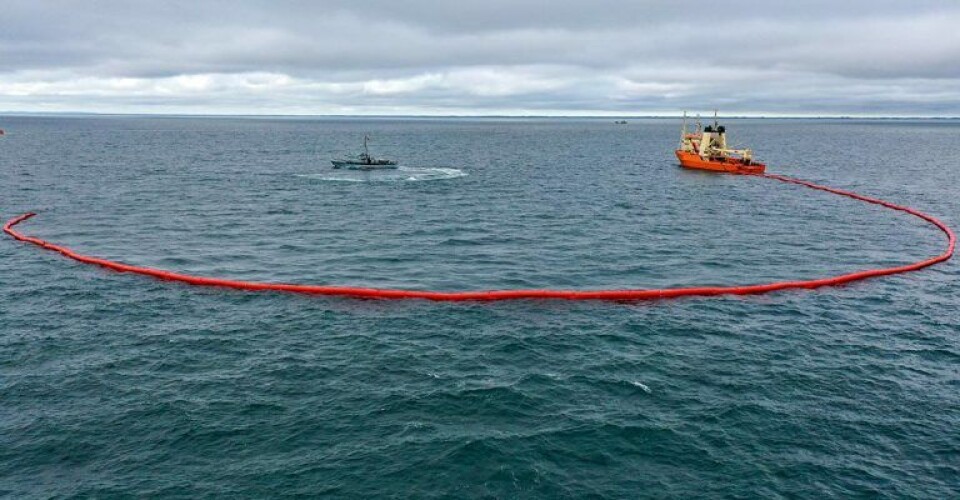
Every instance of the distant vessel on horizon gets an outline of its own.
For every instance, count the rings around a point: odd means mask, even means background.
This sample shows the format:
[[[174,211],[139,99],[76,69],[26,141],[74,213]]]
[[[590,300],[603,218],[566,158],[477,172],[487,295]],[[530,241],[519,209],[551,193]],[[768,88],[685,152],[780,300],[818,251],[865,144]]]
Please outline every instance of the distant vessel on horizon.
[[[730,149],[727,144],[725,127],[718,124],[715,111],[714,124],[703,128],[698,117],[695,132],[687,133],[687,115],[684,111],[680,147],[674,152],[683,168],[720,172],[746,174],[762,174],[765,170],[764,164],[753,161],[751,149]]]
[[[363,142],[364,152],[359,154],[356,159],[349,158],[332,160],[333,168],[338,169],[342,168],[356,170],[394,169],[398,168],[395,160],[376,158],[370,155],[368,147],[369,135],[365,134]]]

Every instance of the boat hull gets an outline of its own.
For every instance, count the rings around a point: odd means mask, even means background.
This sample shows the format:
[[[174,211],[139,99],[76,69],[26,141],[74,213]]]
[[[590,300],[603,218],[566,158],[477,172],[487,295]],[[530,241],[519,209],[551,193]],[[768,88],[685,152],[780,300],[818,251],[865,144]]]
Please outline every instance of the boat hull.
[[[680,164],[684,168],[725,173],[742,174],[762,174],[765,170],[765,165],[758,163],[746,163],[739,159],[730,158],[723,160],[706,160],[695,153],[676,150],[675,152]]]
[[[357,162],[343,161],[332,161],[333,167],[335,169],[362,170],[374,170],[397,169],[398,165],[395,163],[379,163],[369,164]]]

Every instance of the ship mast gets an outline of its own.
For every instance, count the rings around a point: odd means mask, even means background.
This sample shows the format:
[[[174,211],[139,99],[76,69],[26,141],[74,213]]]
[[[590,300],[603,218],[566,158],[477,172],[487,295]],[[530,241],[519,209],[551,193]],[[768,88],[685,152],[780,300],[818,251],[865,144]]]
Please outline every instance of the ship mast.
[[[683,113],[682,125],[681,134],[681,145],[682,145],[686,137],[687,131],[687,113],[685,110]]]

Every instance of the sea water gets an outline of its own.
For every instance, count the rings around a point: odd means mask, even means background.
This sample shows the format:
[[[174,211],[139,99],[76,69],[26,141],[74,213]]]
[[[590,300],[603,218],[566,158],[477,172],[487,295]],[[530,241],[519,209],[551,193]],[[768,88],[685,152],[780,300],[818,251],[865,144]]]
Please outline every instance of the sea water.
[[[362,300],[196,288],[93,268],[5,237],[0,240],[0,497],[122,496],[227,497],[295,494],[346,497],[528,497],[865,496],[949,498],[960,489],[960,270],[954,261],[915,273],[813,291],[634,303],[534,301],[453,304]],[[915,261],[943,251],[942,233],[909,215],[774,181],[680,170],[672,154],[680,134],[677,120],[533,119],[377,119],[106,117],[0,117],[0,218],[38,211],[20,230],[98,257],[199,275],[261,281],[444,290],[540,288],[601,289],[745,284],[817,277]],[[913,206],[960,227],[960,121],[733,120],[726,123],[733,144],[753,147],[769,170]],[[329,159],[354,153],[364,134],[373,136],[372,153],[400,161],[396,171],[333,171]]]

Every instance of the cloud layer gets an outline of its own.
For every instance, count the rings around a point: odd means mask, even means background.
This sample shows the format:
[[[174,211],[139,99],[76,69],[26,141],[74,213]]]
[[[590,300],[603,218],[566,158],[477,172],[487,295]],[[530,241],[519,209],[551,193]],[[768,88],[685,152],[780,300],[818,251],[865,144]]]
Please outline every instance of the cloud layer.
[[[136,1],[12,1],[0,10],[0,110],[276,114],[672,114],[681,109],[703,110],[721,107],[725,112],[765,114],[960,115],[960,4],[952,1],[814,0],[786,4],[754,0],[697,3],[668,1],[426,0],[140,2]]]

